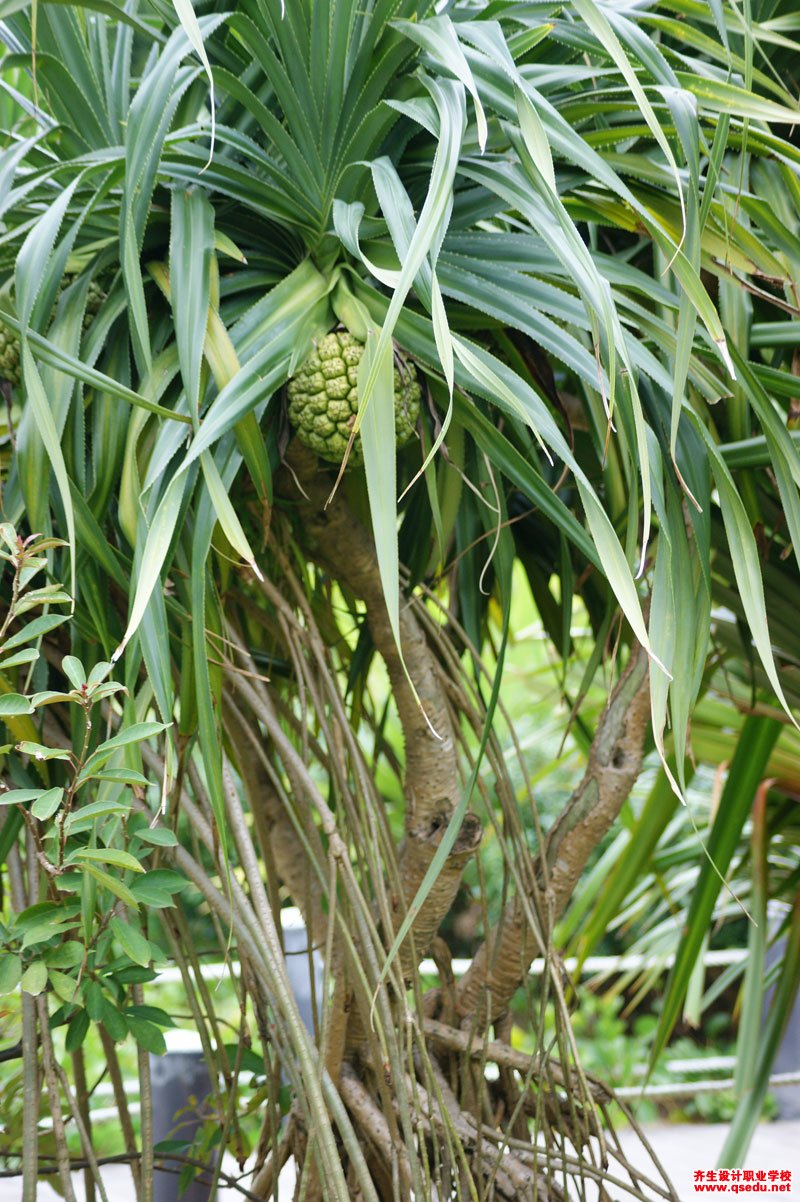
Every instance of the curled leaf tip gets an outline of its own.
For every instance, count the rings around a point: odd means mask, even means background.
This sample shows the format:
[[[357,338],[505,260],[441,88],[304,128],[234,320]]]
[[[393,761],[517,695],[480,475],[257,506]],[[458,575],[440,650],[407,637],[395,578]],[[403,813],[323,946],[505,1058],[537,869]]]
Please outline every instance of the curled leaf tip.
[[[735,368],[727,346],[726,338],[722,338],[715,341],[730,377],[733,381],[737,379]]]
[[[702,507],[692,492],[679,468],[677,461],[673,454],[672,459],[673,466],[682,489],[687,497],[698,513],[703,513]]]
[[[652,650],[649,643],[643,646],[651,662],[655,664],[664,674],[666,676],[667,680],[671,682],[673,678],[672,674],[661,660]]]
[[[417,700],[427,726],[434,738],[443,743],[443,737],[436,729],[426,711],[421,699],[417,696]]]

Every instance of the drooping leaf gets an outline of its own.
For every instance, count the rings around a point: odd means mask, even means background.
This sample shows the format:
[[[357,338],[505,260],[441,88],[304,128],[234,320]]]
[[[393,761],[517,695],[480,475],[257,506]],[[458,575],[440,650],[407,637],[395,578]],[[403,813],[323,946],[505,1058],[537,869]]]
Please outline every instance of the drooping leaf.
[[[148,940],[134,927],[120,919],[112,918],[110,928],[122,947],[124,952],[136,963],[148,967],[152,959],[152,952]]]
[[[46,988],[48,976],[47,968],[44,962],[40,960],[36,960],[29,965],[22,974],[20,982],[20,987],[23,992],[36,996],[42,993]]]
[[[686,926],[678,943],[675,961],[666,986],[657,1030],[650,1057],[650,1067],[655,1063],[669,1036],[680,1011],[689,981],[717,899],[743,824],[751,808],[756,790],[764,776],[770,754],[782,728],[776,719],[750,716],[745,720],[728,773],[716,817],[706,847],[706,859],[702,865],[686,920]]]
[[[0,997],[13,993],[17,988],[22,977],[22,962],[19,956],[7,951],[0,960]]]

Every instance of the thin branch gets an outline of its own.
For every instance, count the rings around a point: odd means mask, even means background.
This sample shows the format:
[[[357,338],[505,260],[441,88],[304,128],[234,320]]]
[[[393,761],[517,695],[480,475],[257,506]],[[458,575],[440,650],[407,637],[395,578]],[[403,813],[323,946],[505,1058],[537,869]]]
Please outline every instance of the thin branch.
[[[647,654],[637,643],[598,723],[584,777],[549,834],[539,868],[549,868],[547,921],[550,928],[566,908],[576,883],[594,849],[615,820],[641,769],[650,711]],[[497,926],[491,931],[459,983],[458,998],[462,1015],[478,1013],[480,1026],[502,1014],[528,970],[536,948],[523,900],[517,896],[508,904]]]
[[[86,1155],[88,1160],[93,1157],[92,1146],[92,1129],[84,1052],[82,1046],[73,1051],[72,1058],[77,1110],[86,1135]],[[92,1165],[84,1170],[84,1182],[85,1202],[95,1202],[96,1192]]]
[[[76,1202],[71,1176],[71,1167],[59,1092],[59,1085],[54,1050],[51,1038],[46,996],[41,994],[35,999],[38,1016],[44,1074],[49,1096],[53,1135],[55,1144],[58,1170],[65,1202]]]
[[[339,1088],[345,1104],[356,1122],[359,1129],[391,1171],[392,1162],[397,1159],[402,1190],[401,1197],[410,1197],[411,1173],[407,1151],[404,1145],[393,1140],[386,1118],[377,1105],[373,1097],[350,1068],[346,1065],[341,1074]]]
[[[22,1021],[23,1094],[22,1149],[22,1202],[36,1202],[37,1190],[38,1144],[39,1136],[38,1129],[40,1098],[39,1058],[36,1004],[35,998],[23,991],[21,1001]],[[7,860],[13,905],[17,912],[24,910],[27,904],[23,869],[18,847],[14,846],[10,850]]]
[[[525,1075],[532,1074],[533,1079],[549,1088],[552,1082],[564,1088],[569,1088],[562,1066],[552,1058],[527,1055],[500,1041],[483,1039],[467,1030],[455,1028],[432,1018],[424,1018],[421,1025],[425,1033],[435,1044],[466,1054],[473,1059],[479,1060],[483,1058],[498,1065],[514,1069]],[[611,1097],[609,1089],[600,1081],[589,1079],[592,1095],[597,1102],[609,1101]]]
[[[55,1068],[69,1109],[78,1131],[85,1158],[88,1162],[85,1172],[85,1183],[87,1175],[92,1186],[96,1184],[103,1202],[108,1202],[108,1197],[100,1174],[91,1139],[90,1130],[85,1123],[80,1107],[73,1094],[65,1071],[62,1065],[56,1061]],[[86,1202],[89,1202],[89,1189],[87,1184],[86,1191]]]
[[[153,1171],[178,1174],[182,1170],[169,1168],[161,1162],[168,1161],[184,1166],[188,1165],[208,1171],[208,1163],[175,1153],[160,1153],[156,1158]],[[236,1190],[252,1202],[263,1202],[263,1196],[241,1184],[240,1178],[226,1172],[220,1172],[219,1177],[226,1188]],[[142,1160],[142,1154],[138,1152],[132,1153],[127,1152],[96,1158],[97,1167],[119,1164],[132,1163]],[[52,1163],[53,1158],[46,1156],[40,1156],[38,1172],[43,1176],[56,1175],[59,1171],[58,1167]],[[91,1167],[87,1159],[72,1159],[73,1171]],[[11,1179],[20,1176],[20,1170],[0,1170],[0,1179]],[[210,1184],[210,1180],[199,1174],[195,1179],[201,1184]]]
[[[136,1150],[136,1140],[127,1101],[127,1097],[116,1047],[113,1040],[101,1021],[98,1028],[104,1055],[111,1079],[121,1132],[126,1150],[126,1154],[130,1162],[132,1179],[137,1202],[141,1198],[139,1167],[139,1154]]]
[[[137,1062],[139,1081],[141,1144],[140,1202],[153,1202],[153,1176],[154,1164],[153,1143],[154,1139],[153,1124],[153,1099],[148,1052],[137,1042]],[[134,985],[132,989],[134,1004],[143,1005],[143,991],[141,985]]]

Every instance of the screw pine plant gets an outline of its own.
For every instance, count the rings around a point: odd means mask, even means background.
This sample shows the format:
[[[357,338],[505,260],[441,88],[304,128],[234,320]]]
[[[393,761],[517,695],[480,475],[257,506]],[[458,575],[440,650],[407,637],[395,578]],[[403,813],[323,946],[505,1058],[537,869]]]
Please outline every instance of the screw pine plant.
[[[88,3],[13,5],[0,19],[6,124],[0,242],[1,322],[19,338],[20,377],[7,390],[16,443],[3,481],[6,515],[64,540],[51,556],[76,603],[71,632],[51,636],[60,653],[114,662],[128,689],[119,736],[153,714],[166,726],[163,756],[144,743],[141,757],[164,784],[146,819],[166,862],[198,891],[222,957],[233,947],[241,965],[239,1043],[259,1049],[267,1088],[249,1191],[266,1199],[286,1159],[295,1158],[299,1197],[323,1198],[581,1198],[594,1180],[618,1194],[673,1196],[657,1172],[630,1175],[608,1127],[610,1095],[576,1063],[553,932],[585,867],[626,801],[652,743],[681,794],[690,714],[709,681],[721,588],[737,593],[742,643],[724,653],[749,665],[760,694],[789,713],[763,587],[769,565],[798,547],[800,462],[787,420],[797,383],[788,357],[798,300],[797,151],[787,134],[799,111],[779,68],[794,47],[794,19],[766,0],[751,5],[553,3],[432,5],[422,0],[241,0],[232,6],[132,4],[113,13]],[[568,702],[578,710],[595,682],[607,700],[592,726],[575,726],[585,759],[562,813],[544,834],[528,782],[521,803],[504,743],[503,665],[521,581],[563,663],[574,657],[573,615],[589,622],[594,649]],[[342,325],[362,342],[349,472],[332,470],[293,434],[302,364]],[[240,1060],[231,1062],[178,920],[166,919],[161,936],[181,967],[207,1054],[229,1090],[221,1139],[242,1151]],[[491,837],[500,846],[504,875],[464,976],[453,980],[447,922],[465,875],[479,897],[482,849]],[[305,1030],[288,986],[277,914],[287,900],[300,908],[326,969],[315,1032]],[[549,965],[538,991],[525,994],[537,1052],[524,1058],[514,1048],[512,1009],[535,955]],[[402,387],[420,389],[417,434],[404,447],[396,425],[396,370]],[[152,1149],[143,1128],[140,1190],[152,1189]],[[418,966],[431,952],[439,983],[427,989]],[[106,295],[92,324],[83,320],[98,281]],[[288,1123],[276,1099],[281,1073],[289,1086]],[[555,1042],[545,1035],[546,1008],[555,1012]]]

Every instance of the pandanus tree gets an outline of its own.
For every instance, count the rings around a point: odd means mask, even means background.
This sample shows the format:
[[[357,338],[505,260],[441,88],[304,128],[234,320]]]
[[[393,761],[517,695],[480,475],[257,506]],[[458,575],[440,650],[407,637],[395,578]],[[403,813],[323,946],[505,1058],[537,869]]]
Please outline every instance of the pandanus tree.
[[[676,799],[685,790],[689,718],[717,663],[733,658],[789,720],[762,585],[767,558],[794,574],[800,467],[791,426],[798,276],[797,105],[784,80],[795,23],[775,6],[634,5],[318,0],[108,6],[104,2],[3,8],[0,313],[8,420],[3,501],[8,522],[62,541],[45,547],[49,570],[74,600],[74,618],[44,634],[36,687],[53,688],[64,653],[109,664],[128,693],[103,699],[107,732],[137,726],[136,761],[160,787],[128,802],[150,822],[161,861],[192,884],[220,941],[240,961],[241,1047],[253,1037],[268,1081],[251,1195],[270,1197],[282,1164],[295,1157],[301,1197],[571,1198],[593,1189],[674,1197],[657,1167],[630,1175],[611,1129],[610,1095],[577,1064],[553,932],[654,746]],[[590,623],[594,649],[570,706],[577,711],[596,677],[608,699],[584,737],[585,767],[556,822],[542,832],[530,786],[518,797],[502,683],[513,592],[525,581],[556,653],[571,658],[573,614]],[[502,851],[503,883],[465,975],[452,976],[446,919],[489,828]],[[123,1007],[125,988],[75,970],[75,987],[58,1015],[80,1033],[96,1023],[107,1055],[148,1016]],[[297,905],[326,966],[314,1034],[304,1028],[286,981],[278,910]],[[197,974],[194,1015],[219,1075],[222,1139],[238,1148],[241,1058],[225,1044]],[[125,822],[104,811],[77,834],[107,857],[95,914],[131,904]],[[181,965],[188,985],[198,964],[184,916],[165,899],[159,928],[128,912]],[[538,955],[547,968],[528,1000],[537,1054],[514,1049],[509,1006]],[[17,830],[39,828],[13,807],[1,832],[21,897],[36,898],[42,856],[19,865]],[[70,717],[51,696],[40,728],[55,747],[72,741]],[[720,648],[711,609],[736,597],[739,643]],[[141,1198],[152,1187],[145,1059],[142,1055]],[[49,1010],[39,1001],[22,1044],[30,1066]],[[35,1196],[36,1145],[26,1153],[25,1198]],[[418,966],[432,954],[440,983],[425,991]],[[281,1073],[292,1091],[288,1124],[277,1102]],[[146,717],[166,725],[162,746],[146,740]],[[142,950],[122,933],[121,964]]]

